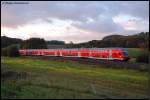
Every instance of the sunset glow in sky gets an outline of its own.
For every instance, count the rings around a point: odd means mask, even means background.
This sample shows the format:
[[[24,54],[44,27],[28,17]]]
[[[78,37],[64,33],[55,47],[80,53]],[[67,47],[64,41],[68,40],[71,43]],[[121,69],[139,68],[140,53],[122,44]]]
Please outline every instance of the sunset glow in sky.
[[[1,36],[5,35],[6,36],[16,38],[27,39],[33,37],[38,37],[43,38],[46,40],[62,40],[66,42],[66,43],[72,41],[75,43],[84,42],[92,40],[101,40],[105,36],[113,34],[130,35],[135,34],[141,32],[149,32],[149,1],[29,1],[22,3],[18,4],[13,1],[9,2],[2,1],[1,4]]]

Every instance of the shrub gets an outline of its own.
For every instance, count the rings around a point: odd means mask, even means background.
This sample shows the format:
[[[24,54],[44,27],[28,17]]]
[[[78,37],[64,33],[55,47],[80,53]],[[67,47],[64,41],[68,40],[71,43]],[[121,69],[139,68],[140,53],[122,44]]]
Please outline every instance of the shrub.
[[[19,51],[17,45],[11,45],[7,47],[2,49],[2,53],[1,51],[2,56],[16,57],[19,56]]]
[[[137,57],[136,61],[139,62],[149,63],[149,52],[147,50],[143,50],[143,53],[139,56]]]
[[[7,56],[7,48],[2,48],[1,55],[3,56]]]

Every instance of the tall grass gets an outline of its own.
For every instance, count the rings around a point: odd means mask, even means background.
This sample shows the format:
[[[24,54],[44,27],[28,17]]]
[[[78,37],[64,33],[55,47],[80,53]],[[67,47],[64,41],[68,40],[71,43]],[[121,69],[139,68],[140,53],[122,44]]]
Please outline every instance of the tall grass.
[[[68,61],[68,62],[45,61],[41,60],[37,60],[29,58],[22,58],[24,57],[16,58],[3,57],[1,58],[2,72],[9,71],[10,71],[18,73],[26,72],[27,74],[27,78],[21,79],[13,78],[16,80],[4,79],[2,82],[1,80],[2,86],[1,90],[2,94],[2,98],[57,98],[91,98],[142,98],[146,98],[148,97],[147,93],[148,87],[148,72],[142,72],[133,70],[121,69],[101,68],[101,66],[95,65],[80,64],[78,63]]]

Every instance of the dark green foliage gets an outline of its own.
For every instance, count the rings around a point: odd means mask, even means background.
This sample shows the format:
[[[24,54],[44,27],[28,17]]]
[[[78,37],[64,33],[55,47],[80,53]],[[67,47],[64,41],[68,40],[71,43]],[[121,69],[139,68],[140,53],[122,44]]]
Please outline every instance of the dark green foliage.
[[[4,36],[1,37],[1,48],[5,47],[12,44],[21,44],[21,48],[24,49],[46,49],[47,47],[47,45],[65,45],[65,48],[90,48],[95,47],[99,48],[108,47],[116,47],[133,48],[146,48],[146,50],[149,46],[149,32],[141,32],[141,33],[134,35],[127,36],[119,35],[110,35],[105,37],[101,40],[93,40],[88,42],[80,43],[76,44],[72,43],[67,44],[63,41],[54,40],[48,41],[43,40],[45,39],[35,38],[31,38],[22,42],[22,40],[13,38],[9,38]]]
[[[19,44],[23,41],[20,39],[7,37],[5,36],[2,36],[1,39],[1,48],[4,48],[10,45],[15,44]]]
[[[66,48],[67,45],[48,45],[46,46],[50,49],[57,49]]]
[[[21,43],[21,48],[24,49],[46,49],[47,47],[47,45],[44,39],[38,38],[30,38],[30,39],[23,41],[22,45]]]
[[[11,45],[5,48],[2,48],[1,55],[4,56],[15,57],[19,56],[19,51],[17,45]]]
[[[1,55],[3,56],[7,56],[7,48],[2,48],[1,51]]]
[[[148,48],[149,42],[149,32],[141,32],[141,33],[134,35],[127,36],[119,35],[112,35],[104,37],[102,40],[93,40],[88,42],[76,44],[69,45],[68,43],[67,47],[70,48],[78,48],[82,47],[87,48],[95,47],[99,48],[108,47],[117,47],[132,48]]]
[[[149,52],[145,50],[146,51],[142,51],[144,52],[139,56],[138,56],[136,60],[138,61],[136,62],[140,62],[149,63]]]
[[[51,41],[47,41],[47,44],[50,45],[65,45],[65,42],[64,41],[52,40]]]
[[[10,57],[14,57],[19,56],[19,52],[17,46],[16,45],[12,45],[8,47],[7,55]]]

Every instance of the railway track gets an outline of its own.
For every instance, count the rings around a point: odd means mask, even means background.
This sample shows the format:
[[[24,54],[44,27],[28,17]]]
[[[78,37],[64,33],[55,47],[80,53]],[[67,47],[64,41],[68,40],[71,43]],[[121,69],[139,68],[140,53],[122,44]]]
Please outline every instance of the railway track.
[[[62,57],[58,56],[60,57],[56,56],[30,56],[31,58],[36,59],[49,60],[62,62],[71,61],[80,63],[85,64],[96,65],[100,65],[102,67],[112,68],[125,69],[133,69],[143,71],[148,71],[148,68],[149,64],[143,63],[133,63],[125,61],[113,60],[107,60],[95,59],[87,58],[71,57]]]

